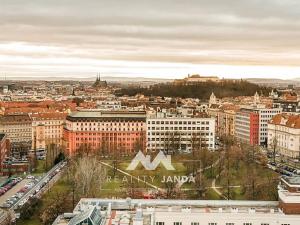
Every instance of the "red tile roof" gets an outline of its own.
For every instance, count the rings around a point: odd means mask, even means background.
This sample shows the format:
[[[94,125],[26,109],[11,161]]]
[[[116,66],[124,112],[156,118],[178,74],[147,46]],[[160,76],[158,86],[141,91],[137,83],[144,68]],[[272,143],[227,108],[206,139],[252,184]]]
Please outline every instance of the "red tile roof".
[[[277,125],[280,125],[288,127],[300,129],[300,115],[294,115],[283,113],[275,116],[271,119],[269,123]]]

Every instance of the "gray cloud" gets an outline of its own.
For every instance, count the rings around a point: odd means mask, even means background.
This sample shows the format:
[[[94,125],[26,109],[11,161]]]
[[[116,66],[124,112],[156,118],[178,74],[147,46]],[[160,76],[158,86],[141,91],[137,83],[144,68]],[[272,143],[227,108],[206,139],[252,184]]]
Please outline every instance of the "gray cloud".
[[[23,63],[32,63],[31,59],[40,59],[44,66],[48,65],[47,60],[53,57],[60,58],[66,62],[70,58],[83,58],[85,63],[95,60],[110,60],[136,62],[156,62],[202,64],[255,65],[267,65],[300,66],[300,0],[212,0],[208,1],[200,0],[155,0],[151,1],[141,0],[108,1],[100,0],[45,0],[41,1],[35,0],[28,1],[20,0],[2,0],[0,10],[0,56],[8,59],[4,62],[10,64],[17,57],[19,61],[13,63],[18,70]],[[15,42],[30,46],[53,46],[53,49],[33,51],[29,48],[25,51],[18,48],[1,48],[1,44],[8,45]],[[13,66],[9,66],[5,71],[13,70]]]

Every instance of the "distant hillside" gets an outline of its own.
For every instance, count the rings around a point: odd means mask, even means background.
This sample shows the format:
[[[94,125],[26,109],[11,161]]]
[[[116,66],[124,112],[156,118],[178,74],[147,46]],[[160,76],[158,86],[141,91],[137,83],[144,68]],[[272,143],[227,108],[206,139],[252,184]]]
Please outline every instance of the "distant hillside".
[[[135,87],[125,88],[121,89],[116,92],[117,95],[126,95],[133,96],[137,94],[143,94],[147,96],[153,96],[174,97],[191,98],[208,99],[213,91],[218,98],[228,97],[247,96],[252,96],[256,91],[261,94],[266,95],[272,90],[266,87],[260,86],[246,81],[240,80],[242,81],[223,81],[219,83],[212,82],[200,83],[193,85],[175,85],[171,83],[160,84],[156,84],[151,86],[147,88],[140,87],[134,88]]]
[[[244,80],[246,80],[252,83],[254,83],[260,85],[272,87],[276,88],[277,87],[286,87],[291,84],[295,85],[296,86],[300,86],[300,79],[289,79],[291,80],[275,79],[276,78],[272,79],[258,78],[248,78]]]
[[[85,82],[91,81],[91,82],[96,80],[96,76],[86,76],[88,77],[72,76],[73,77],[67,76],[62,75],[60,76],[51,76],[53,77],[46,76],[34,77],[26,76],[22,76],[8,77],[5,80],[9,81],[87,81]],[[151,82],[155,83],[162,82],[168,82],[173,81],[173,79],[157,78],[150,78],[139,76],[141,77],[128,77],[118,76],[120,77],[114,76],[101,76],[101,80],[105,80],[109,82]],[[4,81],[4,80],[3,78],[2,81]]]

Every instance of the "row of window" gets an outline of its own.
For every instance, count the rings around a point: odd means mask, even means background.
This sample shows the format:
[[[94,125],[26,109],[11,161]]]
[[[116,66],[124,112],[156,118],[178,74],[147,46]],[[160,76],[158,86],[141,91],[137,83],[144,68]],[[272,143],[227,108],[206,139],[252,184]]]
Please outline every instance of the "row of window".
[[[123,129],[119,127],[116,127],[112,128],[100,128],[102,129],[98,128],[99,129],[93,128],[85,128],[75,129],[78,131],[141,131],[145,130],[141,127],[142,128],[123,128]]]
[[[160,143],[154,142],[156,143],[148,143],[147,146],[151,148],[164,148],[172,146],[172,142],[171,144],[169,143]],[[214,144],[207,144],[201,143],[201,145],[199,146],[204,147],[211,147],[212,149],[213,145]],[[191,144],[181,144],[181,146],[183,145],[188,148],[192,148],[193,145]],[[174,145],[173,143],[173,148],[175,144],[176,146],[176,142]]]
[[[129,141],[131,140],[133,141],[138,139],[136,138],[125,138],[109,137],[110,138],[106,137],[101,138],[103,139],[99,138],[98,139],[99,143],[101,141],[118,141],[116,140],[121,141],[127,141],[125,140]],[[97,138],[76,138],[76,141],[97,141]]]
[[[209,130],[209,127],[173,127],[175,128],[171,127],[149,127],[148,130]]]
[[[207,132],[201,132],[200,134],[194,133],[190,132],[192,133],[183,132],[185,133],[173,133],[157,132],[148,132],[149,137],[151,135],[165,136],[169,137],[173,137],[190,136],[194,136],[196,138],[202,136],[209,136],[209,135],[213,136],[213,133]]]
[[[181,139],[177,138],[148,138],[148,141],[194,141],[190,138],[179,138]],[[208,139],[210,138],[204,138],[200,140],[204,142],[208,141],[210,140]],[[212,142],[213,140],[213,138],[210,139]]]
[[[187,125],[187,124],[189,125],[194,124],[192,125],[200,124],[205,125],[209,125],[209,121],[200,121],[202,122],[198,121],[197,122],[195,121],[148,121],[148,124],[167,124],[165,125],[172,124],[176,124],[174,125],[178,124],[180,125],[182,124]]]
[[[77,122],[76,125],[79,126],[94,126],[98,125],[99,126],[121,126],[119,125],[128,126],[132,126],[130,125],[137,126],[142,126],[145,124],[142,122],[103,122],[99,123],[93,122],[95,123],[80,122],[82,123]]]
[[[214,222],[209,222],[208,225],[218,225],[218,223]],[[235,225],[235,223],[231,222],[226,222],[225,225]],[[165,225],[165,223],[163,222],[156,222],[156,225]],[[200,225],[200,223],[198,222],[191,222],[191,225]],[[182,222],[174,222],[173,225],[182,225]],[[243,225],[252,225],[252,223],[250,222],[247,222],[243,223]],[[261,223],[261,225],[269,225],[269,223]],[[283,225],[291,225],[289,224],[280,224]]]
[[[137,136],[143,134],[140,132],[133,132],[129,133],[86,133],[88,134],[84,133],[76,133],[77,138],[78,137],[83,136],[83,137],[90,136],[105,136],[103,137],[108,136],[122,136],[135,135]]]

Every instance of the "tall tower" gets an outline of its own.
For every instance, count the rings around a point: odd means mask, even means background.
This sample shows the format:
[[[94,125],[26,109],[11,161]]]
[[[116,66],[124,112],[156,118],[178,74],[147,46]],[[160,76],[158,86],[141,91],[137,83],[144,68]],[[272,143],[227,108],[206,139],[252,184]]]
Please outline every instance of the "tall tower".
[[[216,104],[217,104],[217,99],[214,93],[212,91],[212,95],[211,93],[209,101],[209,106]]]
[[[256,105],[260,103],[260,97],[257,91],[254,96],[254,105]]]

